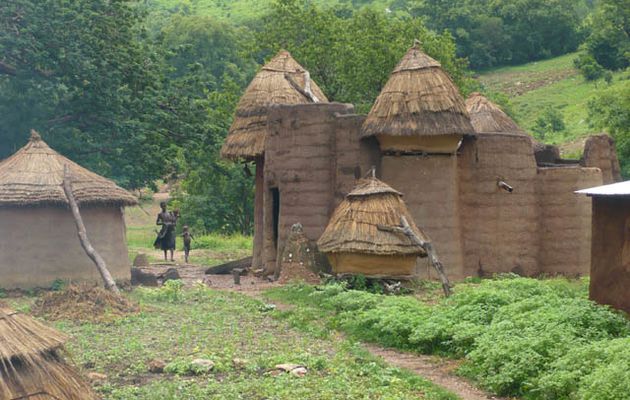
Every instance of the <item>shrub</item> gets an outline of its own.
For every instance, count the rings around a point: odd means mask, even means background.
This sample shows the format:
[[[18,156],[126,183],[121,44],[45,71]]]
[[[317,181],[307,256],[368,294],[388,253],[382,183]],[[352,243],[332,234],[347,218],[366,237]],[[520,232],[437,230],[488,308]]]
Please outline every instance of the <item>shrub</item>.
[[[602,78],[604,75],[605,69],[600,65],[597,62],[593,56],[587,53],[583,53],[574,59],[574,65],[576,69],[578,69],[587,81],[593,81]]]

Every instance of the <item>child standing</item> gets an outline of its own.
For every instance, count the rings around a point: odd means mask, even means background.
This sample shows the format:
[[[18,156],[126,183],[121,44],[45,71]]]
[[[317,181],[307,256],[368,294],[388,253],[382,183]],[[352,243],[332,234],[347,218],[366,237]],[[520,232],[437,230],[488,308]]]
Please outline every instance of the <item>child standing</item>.
[[[187,264],[188,264],[190,249],[191,251],[191,242],[194,237],[191,232],[190,234],[188,225],[184,225],[182,235],[184,244],[185,262]]]

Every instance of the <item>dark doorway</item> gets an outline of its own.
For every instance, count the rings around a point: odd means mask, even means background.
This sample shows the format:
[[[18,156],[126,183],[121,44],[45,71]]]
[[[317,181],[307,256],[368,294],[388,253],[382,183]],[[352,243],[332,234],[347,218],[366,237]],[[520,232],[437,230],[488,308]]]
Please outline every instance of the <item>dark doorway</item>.
[[[272,202],[273,224],[273,233],[274,243],[276,244],[278,243],[279,229],[280,204],[280,193],[278,188],[271,188]]]

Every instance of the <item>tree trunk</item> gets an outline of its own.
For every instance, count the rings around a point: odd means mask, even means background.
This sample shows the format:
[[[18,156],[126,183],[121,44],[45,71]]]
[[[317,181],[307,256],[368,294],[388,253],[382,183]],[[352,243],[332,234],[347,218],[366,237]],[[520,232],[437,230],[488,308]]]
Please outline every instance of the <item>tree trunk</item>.
[[[85,252],[94,263],[103,280],[105,288],[117,294],[120,293],[113,278],[107,268],[105,261],[90,243],[80,212],[72,191],[72,185],[69,170],[67,164],[64,167],[64,173],[63,188],[71,209],[75,222],[81,245]]]
[[[451,286],[442,264],[436,254],[431,242],[426,242],[419,238],[411,228],[408,222],[404,216],[400,217],[401,227],[391,227],[379,225],[377,229],[391,232],[400,233],[405,235],[413,242],[423,248],[427,254],[430,262],[438,274],[442,283],[442,287],[446,298],[451,295]]]

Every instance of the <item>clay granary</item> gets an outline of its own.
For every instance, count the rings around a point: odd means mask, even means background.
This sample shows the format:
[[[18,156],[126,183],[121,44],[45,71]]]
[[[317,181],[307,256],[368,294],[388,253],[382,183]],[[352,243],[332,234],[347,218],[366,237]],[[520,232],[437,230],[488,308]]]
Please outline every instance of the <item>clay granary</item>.
[[[264,138],[263,149],[246,156],[257,161],[254,255],[253,266],[274,273],[278,267],[277,256],[293,224],[300,222],[307,237],[314,243],[322,236],[335,210],[373,166],[380,180],[403,193],[406,205],[415,223],[431,240],[451,279],[511,272],[529,276],[562,274],[571,275],[588,274],[590,264],[591,210],[588,199],[574,195],[573,191],[618,180],[619,169],[612,140],[607,136],[597,136],[587,141],[587,150],[581,160],[561,160],[555,148],[538,144],[495,105],[479,94],[474,94],[466,101],[438,62],[414,45],[397,65],[368,115],[358,115],[351,104],[318,102],[297,86],[305,84],[305,79],[284,85],[303,97],[276,98],[265,107],[266,119],[260,114],[258,138]],[[415,273],[425,278],[430,272],[427,260],[418,257]],[[326,99],[316,86],[306,79],[318,99]],[[229,136],[223,149],[225,155],[233,158],[229,152],[232,140]],[[235,125],[243,117],[237,111]]]

